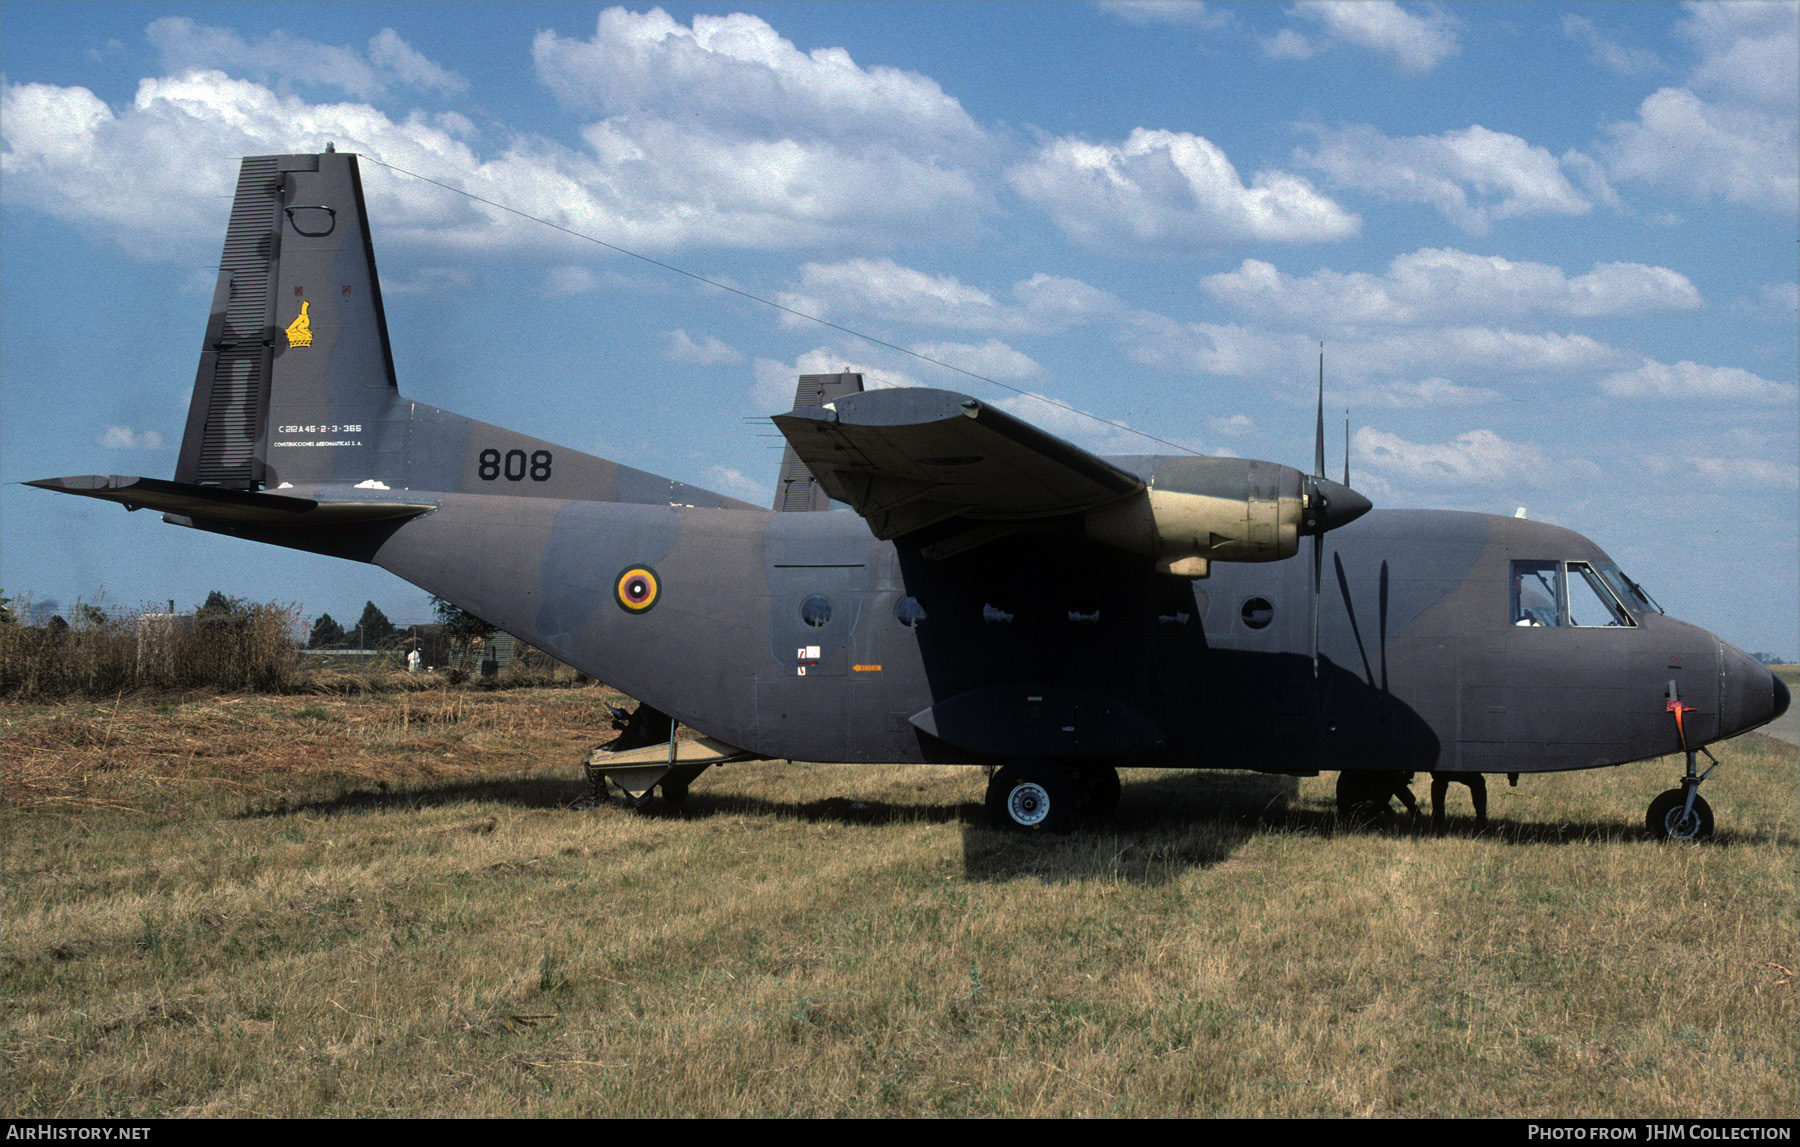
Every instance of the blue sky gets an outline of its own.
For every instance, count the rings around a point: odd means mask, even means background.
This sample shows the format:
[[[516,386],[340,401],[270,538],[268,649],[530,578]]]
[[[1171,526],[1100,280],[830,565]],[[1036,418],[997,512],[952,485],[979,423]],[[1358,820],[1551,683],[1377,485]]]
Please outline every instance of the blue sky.
[[[363,169],[402,391],[413,398],[740,497],[768,501],[780,455],[766,416],[788,406],[796,373],[859,368],[875,383],[964,389],[1101,452],[1168,449],[1024,396],[1033,392],[1188,448],[1310,466],[1316,346],[1326,343],[1333,473],[1342,465],[1342,410],[1350,408],[1352,482],[1377,504],[1527,513],[1592,536],[1671,610],[1749,649],[1800,656],[1800,147],[1800,8],[1793,4],[757,4],[609,8],[572,4],[52,4],[0,3],[0,587],[42,601],[197,602],[211,589],[353,619],[371,598],[397,621],[428,620],[425,595],[378,570],[205,536],[16,483],[71,473],[172,474],[239,156],[320,149],[326,140],[996,380],[982,383],[501,213],[371,163]]]

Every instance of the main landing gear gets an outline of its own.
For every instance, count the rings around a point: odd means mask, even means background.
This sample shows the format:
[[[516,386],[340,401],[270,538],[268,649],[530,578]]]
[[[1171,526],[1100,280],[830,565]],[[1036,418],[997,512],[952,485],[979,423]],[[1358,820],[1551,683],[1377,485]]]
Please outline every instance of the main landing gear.
[[[1656,797],[1649,807],[1645,824],[1654,838],[1684,841],[1700,841],[1711,835],[1714,827],[1713,813],[1708,804],[1698,793],[1698,787],[1718,766],[1717,760],[1703,748],[1686,751],[1686,771],[1679,788],[1667,790]],[[1705,753],[1712,764],[1704,773],[1696,773],[1696,752]]]
[[[1070,833],[1079,820],[1103,820],[1115,813],[1122,790],[1116,769],[1106,765],[1072,765],[1043,760],[1029,759],[1011,762],[996,771],[989,780],[985,802],[990,824],[997,828],[1030,833]]]
[[[1336,790],[1338,817],[1347,826],[1355,828],[1387,828],[1393,821],[1392,799],[1399,797],[1415,819],[1421,814],[1409,787],[1413,773],[1391,770],[1347,770],[1339,773]]]

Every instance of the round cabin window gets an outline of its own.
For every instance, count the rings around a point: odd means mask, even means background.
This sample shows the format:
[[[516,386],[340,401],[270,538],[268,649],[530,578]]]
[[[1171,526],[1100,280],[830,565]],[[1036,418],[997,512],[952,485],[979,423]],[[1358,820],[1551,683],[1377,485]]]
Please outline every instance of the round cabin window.
[[[832,611],[831,602],[825,596],[813,595],[804,600],[800,608],[801,618],[807,625],[816,628],[824,627],[830,622]]]
[[[1241,608],[1241,615],[1244,625],[1251,629],[1259,630],[1268,626],[1272,620],[1273,606],[1269,600],[1259,595],[1245,601]]]

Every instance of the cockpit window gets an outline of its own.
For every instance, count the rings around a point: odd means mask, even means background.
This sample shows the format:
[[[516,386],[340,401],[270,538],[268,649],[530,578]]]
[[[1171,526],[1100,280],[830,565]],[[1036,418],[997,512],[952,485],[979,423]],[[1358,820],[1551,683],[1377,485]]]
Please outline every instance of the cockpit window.
[[[1637,624],[1597,564],[1585,561],[1517,560],[1511,563],[1511,623],[1523,627],[1633,627]]]
[[[1540,560],[1514,560],[1511,567],[1511,621],[1515,626],[1558,626],[1562,624],[1562,579],[1559,562]]]
[[[1635,622],[1615,598],[1593,566],[1586,562],[1572,561],[1567,563],[1567,587],[1570,624],[1576,626],[1634,626]]]
[[[1592,563],[1619,599],[1629,608],[1645,612],[1665,613],[1659,604],[1637,583],[1624,574],[1617,566],[1609,561]]]

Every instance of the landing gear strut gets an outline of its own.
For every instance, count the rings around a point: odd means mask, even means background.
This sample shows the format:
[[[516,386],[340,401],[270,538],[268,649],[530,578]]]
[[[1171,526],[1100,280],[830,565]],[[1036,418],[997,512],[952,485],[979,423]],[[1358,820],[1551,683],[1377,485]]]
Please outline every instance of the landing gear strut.
[[[1708,803],[1698,794],[1698,787],[1718,766],[1717,760],[1704,748],[1686,751],[1686,771],[1679,788],[1667,790],[1656,797],[1649,807],[1646,819],[1647,828],[1654,838],[1687,841],[1700,841],[1711,835],[1714,827],[1713,813]],[[1705,753],[1712,764],[1704,773],[1696,773],[1696,752]]]

